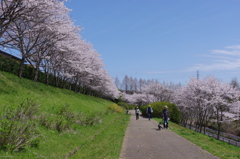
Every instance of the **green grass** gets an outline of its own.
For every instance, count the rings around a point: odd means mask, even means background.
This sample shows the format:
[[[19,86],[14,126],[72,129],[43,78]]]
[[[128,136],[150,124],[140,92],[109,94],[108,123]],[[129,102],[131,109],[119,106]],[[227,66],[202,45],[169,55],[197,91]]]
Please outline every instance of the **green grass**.
[[[115,159],[119,158],[124,136],[130,117],[124,113],[113,113],[105,114],[108,109],[108,107],[114,103],[110,101],[81,94],[75,93],[69,90],[56,88],[51,86],[47,86],[41,83],[35,83],[30,80],[25,79],[21,79],[11,74],[4,72],[0,72],[0,111],[7,105],[17,105],[27,99],[31,99],[40,104],[40,112],[42,113],[51,115],[60,107],[66,104],[70,106],[71,111],[90,115],[94,113],[102,113],[104,116],[102,122],[89,126],[74,125],[74,130],[66,131],[60,133],[54,130],[47,129],[44,127],[39,127],[42,134],[41,142],[37,148],[27,148],[25,151],[12,153],[0,150],[0,157],[10,157],[20,159],[40,159],[44,158],[59,159],[68,157],[73,158],[104,158]]]
[[[124,136],[128,121],[129,121],[129,116],[125,114],[125,117],[119,116],[118,118],[114,118],[110,117],[105,120],[109,120],[108,121],[102,128],[103,129],[98,129],[98,131],[95,135],[91,140],[93,140],[91,142],[87,142],[86,145],[82,145],[80,149],[72,158],[77,159],[82,158],[80,159],[96,158],[103,159],[101,158],[108,159],[118,159],[121,149]]]
[[[28,98],[32,99],[41,104],[41,110],[44,111],[49,112],[53,111],[55,107],[62,106],[66,104],[71,105],[72,109],[76,111],[87,112],[91,111],[92,112],[105,112],[107,108],[106,105],[110,105],[113,103],[110,101],[101,99],[76,93],[65,89],[61,89],[50,86],[46,86],[45,84],[39,83],[35,83],[30,80],[24,79],[20,79],[17,77],[8,73],[0,72],[3,75],[0,75],[0,110],[4,105],[13,104],[17,104],[22,101]]]
[[[169,125],[170,129],[179,135],[190,141],[195,144],[199,146],[203,149],[218,157],[222,159],[240,159],[240,147],[234,146],[229,144],[225,142],[220,141],[206,135],[196,132],[193,130],[186,128],[174,123],[170,122]],[[159,123],[160,119],[159,119],[154,119],[157,120]]]
[[[82,127],[76,132],[72,133],[58,133],[54,131],[45,131],[43,140],[38,148],[31,148],[26,150],[26,152],[16,153],[10,154],[4,153],[0,153],[0,159],[2,155],[3,156],[12,156],[19,159],[36,159],[45,158],[62,159],[66,157],[79,159],[79,158],[83,159],[96,158],[101,158],[118,159],[120,155],[121,148],[127,124],[129,120],[129,116],[120,114],[113,114],[106,116],[106,117],[101,124],[92,126]],[[73,156],[68,155],[75,150],[78,150]]]

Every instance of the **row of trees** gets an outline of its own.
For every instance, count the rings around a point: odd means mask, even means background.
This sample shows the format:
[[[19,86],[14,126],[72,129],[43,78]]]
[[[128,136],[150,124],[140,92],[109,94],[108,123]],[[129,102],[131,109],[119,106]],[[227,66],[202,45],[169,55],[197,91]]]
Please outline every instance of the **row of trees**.
[[[12,50],[17,50],[20,54],[21,60],[19,66],[18,76],[22,78],[23,68],[24,64],[29,63],[34,69],[34,81],[38,81],[38,75],[40,71],[45,73],[46,77],[46,84],[49,84],[49,75],[57,76],[55,83],[57,87],[58,84],[57,79],[61,79],[63,82],[70,82],[76,85],[95,92],[98,96],[113,99],[118,97],[119,92],[112,79],[104,68],[104,65],[100,56],[97,51],[93,49],[93,46],[82,38],[80,34],[81,28],[75,25],[69,15],[70,10],[64,4],[64,0],[0,0],[0,46],[3,48],[8,48]]]
[[[156,80],[149,80],[147,81],[143,80],[141,81],[145,81],[139,89],[140,91],[123,91],[121,96],[123,101],[128,102],[131,104],[134,104],[140,106],[145,105],[150,103],[159,102],[165,101],[170,102],[174,100],[174,94],[175,90],[181,88],[181,85],[177,85],[172,83],[163,83],[163,84]]]
[[[227,120],[231,121],[235,120],[239,120],[240,107],[239,105],[240,93],[239,88],[234,85],[222,82],[211,76],[201,79],[193,78],[188,82],[186,86],[175,85],[171,84],[171,85],[162,84],[157,81],[150,81],[150,83],[147,83],[141,88],[142,92],[135,93],[131,94],[123,92],[122,95],[122,100],[134,104],[141,106],[149,103],[165,101],[173,103],[177,105],[180,110],[182,114],[182,119],[181,123],[185,125],[188,123],[197,125],[196,131],[202,132],[206,132],[206,126],[211,122],[217,122],[218,136],[219,137],[221,129],[222,122]]]
[[[121,82],[117,76],[115,79],[115,85],[121,90],[127,93],[141,92],[144,90],[142,90],[145,85],[148,85],[152,83],[158,83],[159,85],[159,81],[154,79],[149,80],[143,79],[142,78],[138,79],[136,77],[134,78],[130,76],[126,75],[125,75],[123,79],[122,80]],[[177,85],[173,83],[167,83],[163,82],[163,85],[169,87],[181,86],[181,84],[177,84]]]

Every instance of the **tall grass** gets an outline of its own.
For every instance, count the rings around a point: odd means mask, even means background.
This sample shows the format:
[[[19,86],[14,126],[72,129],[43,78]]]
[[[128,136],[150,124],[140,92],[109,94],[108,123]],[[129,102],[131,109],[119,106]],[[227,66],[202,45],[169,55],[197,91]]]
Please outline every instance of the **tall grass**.
[[[47,86],[41,83],[35,83],[30,80],[25,79],[21,79],[11,74],[4,72],[0,72],[0,112],[4,111],[5,107],[12,106],[17,106],[28,99],[35,102],[38,106],[40,124],[38,126],[38,130],[41,134],[41,138],[40,141],[36,147],[26,146],[23,151],[13,152],[0,149],[0,157],[9,157],[21,159],[26,159],[49,158],[55,159],[68,158],[118,158],[120,154],[122,144],[125,131],[129,120],[129,116],[118,112],[115,113],[109,109],[114,103],[110,101],[72,92],[68,90]],[[73,118],[76,122],[72,124]]]

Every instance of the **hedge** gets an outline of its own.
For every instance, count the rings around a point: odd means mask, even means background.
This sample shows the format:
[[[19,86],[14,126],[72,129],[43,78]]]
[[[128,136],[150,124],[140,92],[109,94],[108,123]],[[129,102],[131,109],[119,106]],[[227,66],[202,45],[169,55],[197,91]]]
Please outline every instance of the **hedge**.
[[[148,107],[148,105],[152,105],[151,106],[153,110],[152,118],[153,117],[163,118],[162,117],[162,112],[163,110],[165,105],[168,106],[169,113],[170,117],[170,120],[175,123],[179,124],[181,119],[181,114],[178,108],[175,104],[167,102],[156,102],[146,105],[140,107],[140,109],[142,113],[143,116],[147,116],[146,111],[146,110]]]

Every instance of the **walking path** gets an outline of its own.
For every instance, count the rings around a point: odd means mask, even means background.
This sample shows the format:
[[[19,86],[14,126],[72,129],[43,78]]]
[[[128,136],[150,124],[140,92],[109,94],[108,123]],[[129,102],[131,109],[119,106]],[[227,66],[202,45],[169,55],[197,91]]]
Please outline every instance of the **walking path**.
[[[128,126],[125,136],[120,156],[120,159],[218,159],[218,157],[214,156],[208,152],[202,149],[198,146],[185,139],[173,132],[169,129],[158,130],[157,125],[158,125],[157,121],[153,120],[149,120],[140,116],[138,121],[136,119],[134,111],[130,111],[131,115],[131,120]]]

